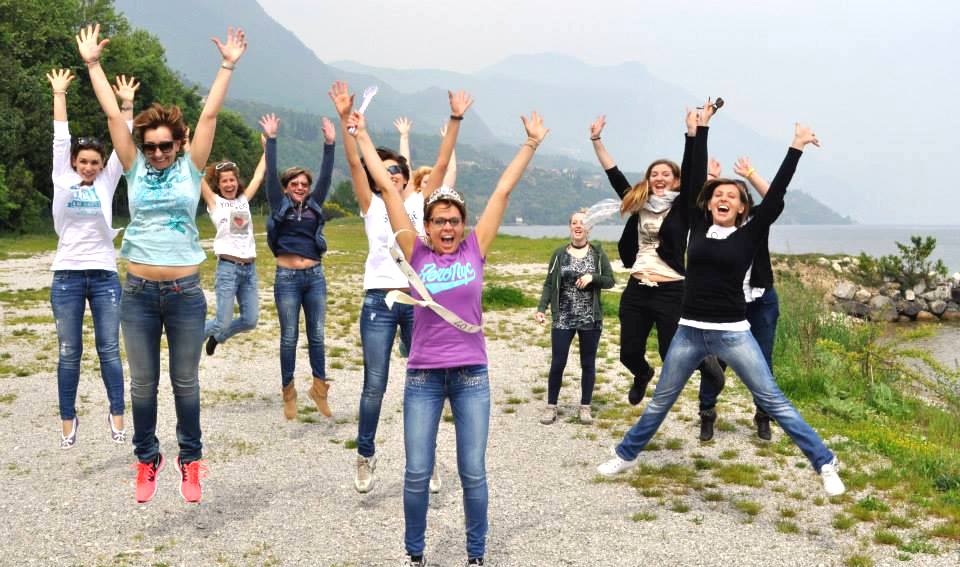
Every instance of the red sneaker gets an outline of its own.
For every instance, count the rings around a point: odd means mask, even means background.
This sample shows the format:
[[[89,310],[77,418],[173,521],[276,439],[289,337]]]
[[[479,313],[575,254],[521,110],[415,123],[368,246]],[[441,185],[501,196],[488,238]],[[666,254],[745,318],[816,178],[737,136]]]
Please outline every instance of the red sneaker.
[[[157,488],[157,477],[159,473],[163,468],[165,464],[165,460],[161,454],[157,463],[149,462],[147,463],[139,462],[133,465],[137,470],[136,483],[136,502],[143,503],[150,501],[155,495]]]
[[[204,461],[196,461],[184,464],[180,462],[179,457],[174,461],[181,474],[180,492],[185,501],[189,503],[197,503],[201,501],[202,493],[201,479],[206,478],[208,470]]]

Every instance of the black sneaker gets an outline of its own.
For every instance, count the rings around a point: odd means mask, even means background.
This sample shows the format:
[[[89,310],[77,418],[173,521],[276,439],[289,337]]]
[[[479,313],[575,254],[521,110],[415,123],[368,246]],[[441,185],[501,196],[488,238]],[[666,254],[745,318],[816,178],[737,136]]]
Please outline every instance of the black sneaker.
[[[700,427],[699,441],[705,442],[712,440],[714,436],[714,426],[717,416],[715,409],[700,411],[701,422]]]
[[[644,376],[634,376],[633,383],[628,394],[628,400],[630,404],[636,406],[642,401],[645,395],[647,386],[654,376],[654,370],[652,367],[648,367],[648,373]]]
[[[207,355],[213,355],[218,344],[218,341],[211,335],[208,339],[206,343],[205,351]]]
[[[483,557],[480,557],[476,558],[472,558],[468,560],[467,565],[468,567],[473,566],[483,566],[484,564],[484,559]]]
[[[761,440],[769,441],[772,439],[772,435],[770,423],[770,418],[768,415],[757,413],[754,417],[754,422],[757,429],[757,435]]]
[[[426,567],[427,563],[425,557],[426,556],[412,556],[408,555],[403,567]]]

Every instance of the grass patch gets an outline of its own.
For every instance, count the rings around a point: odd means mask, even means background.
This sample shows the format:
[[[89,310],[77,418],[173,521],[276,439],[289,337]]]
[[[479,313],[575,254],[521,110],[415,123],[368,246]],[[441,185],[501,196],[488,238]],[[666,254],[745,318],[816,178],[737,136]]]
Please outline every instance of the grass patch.
[[[516,308],[528,308],[537,306],[537,300],[531,297],[526,296],[521,289],[515,287],[503,285],[486,285],[483,290],[482,301],[482,307],[484,311],[498,310]]]
[[[763,482],[761,479],[761,470],[758,466],[740,463],[723,465],[713,470],[713,475],[722,481],[728,484],[734,484],[743,486],[758,487],[762,486]]]
[[[756,501],[748,500],[737,500],[733,502],[735,509],[751,517],[754,517],[758,515],[762,509],[762,505]]]
[[[900,537],[892,531],[886,530],[877,530],[873,536],[873,542],[880,545],[901,546],[903,543]]]
[[[777,522],[775,527],[776,531],[780,533],[791,534],[795,534],[800,533],[800,528],[796,523],[784,520]]]
[[[843,565],[846,567],[874,567],[875,563],[873,559],[868,556],[858,554],[856,555],[852,555],[845,559]]]
[[[633,522],[643,522],[652,521],[657,518],[656,514],[648,512],[637,512],[630,517]]]
[[[838,513],[834,517],[831,523],[832,527],[838,530],[843,531],[847,530],[857,523],[857,520],[853,517]]]

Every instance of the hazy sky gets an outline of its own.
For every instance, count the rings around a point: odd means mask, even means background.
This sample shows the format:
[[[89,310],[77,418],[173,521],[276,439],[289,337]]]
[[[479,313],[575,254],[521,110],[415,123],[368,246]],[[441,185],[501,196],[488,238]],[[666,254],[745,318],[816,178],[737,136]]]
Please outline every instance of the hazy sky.
[[[960,225],[960,192],[956,164],[960,157],[960,3],[947,1],[808,0],[799,2],[728,0],[709,3],[679,0],[669,2],[540,0],[465,2],[446,0],[413,0],[329,2],[298,0],[257,0],[273,18],[292,31],[325,62],[347,59],[370,65],[398,68],[433,68],[472,72],[516,53],[556,52],[571,55],[595,65],[640,61],[656,76],[693,93],[720,95],[732,103],[727,111],[760,133],[789,143],[789,125],[798,120],[812,124],[825,144],[818,158],[849,174],[852,186],[877,188],[869,214],[855,214],[862,223],[896,222]]]

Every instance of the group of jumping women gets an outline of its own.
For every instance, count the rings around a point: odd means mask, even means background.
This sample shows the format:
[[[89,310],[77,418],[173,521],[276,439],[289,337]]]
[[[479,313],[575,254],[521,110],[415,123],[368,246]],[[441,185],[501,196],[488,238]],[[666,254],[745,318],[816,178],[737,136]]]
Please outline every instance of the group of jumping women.
[[[165,462],[156,433],[161,337],[165,332],[176,413],[180,493],[186,502],[200,502],[206,467],[202,460],[199,382],[200,356],[257,325],[259,306],[251,200],[265,181],[269,208],[266,240],[276,260],[274,295],[280,326],[281,393],[285,418],[296,418],[295,362],[301,309],[305,316],[312,381],[308,394],[324,416],[331,416],[324,356],[326,285],[322,262],[326,249],[323,207],[331,182],[336,134],[334,123],[323,119],[324,150],[318,176],[299,166],[277,172],[278,117],[261,117],[263,156],[246,187],[235,162],[208,163],[220,112],[234,69],[248,46],[244,31],[228,29],[226,41],[213,40],[223,58],[192,135],[178,107],[154,104],[133,117],[137,80],[120,74],[112,86],[99,63],[109,40],[99,38],[99,25],[83,28],[75,40],[106,119],[114,152],[94,137],[70,137],[65,96],[74,75],[64,68],[47,74],[53,93],[53,219],[59,242],[52,268],[51,300],[61,349],[57,370],[63,450],[76,446],[79,424],[75,408],[83,343],[82,324],[86,302],[90,303],[101,372],[109,400],[108,431],[114,443],[126,443],[123,369],[118,339],[122,329],[130,373],[137,503],[152,500]],[[468,565],[483,565],[488,524],[485,455],[489,427],[490,393],[481,304],[485,262],[513,190],[548,131],[538,113],[522,118],[526,138],[500,178],[473,230],[466,235],[467,205],[455,188],[455,146],[463,118],[474,100],[466,93],[449,93],[450,115],[435,164],[410,173],[409,121],[399,119],[400,152],[376,147],[346,83],[336,82],[328,93],[338,114],[348,163],[369,246],[364,272],[360,330],[364,369],[357,438],[355,489],[363,494],[374,487],[377,458],[375,440],[393,345],[399,329],[401,353],[408,356],[403,400],[405,463],[403,495],[407,565],[423,566],[429,493],[441,490],[435,462],[436,437],[445,399],[454,416],[458,470],[463,492]],[[628,402],[639,405],[655,372],[645,358],[647,336],[656,324],[662,366],[653,397],[599,473],[612,476],[633,467],[695,369],[700,368],[701,439],[712,439],[716,403],[728,364],[755,396],[757,435],[769,440],[771,417],[794,439],[821,476],[828,495],[843,493],[837,460],[777,388],[772,373],[773,340],[778,311],[767,245],[768,229],[783,209],[784,194],[806,144],[820,144],[810,129],[797,125],[785,159],[769,186],[743,157],[734,168],[765,197],[754,207],[744,181],[721,177],[718,164],[708,162],[707,125],[719,106],[708,100],[702,109],[688,112],[682,165],[666,160],[653,161],[639,185],[631,186],[602,145],[603,116],[590,127],[590,140],[628,219],[618,246],[620,258],[631,272],[620,302],[621,360],[633,377]],[[602,329],[601,290],[614,287],[614,272],[602,247],[589,241],[590,224],[581,210],[570,217],[570,243],[553,252],[535,319],[542,323],[551,306],[553,354],[542,424],[554,423],[564,367],[573,336],[579,337],[582,372],[579,419],[590,423],[596,354]],[[206,321],[207,304],[197,271],[206,256],[199,239],[195,208],[202,197],[214,226],[216,317]],[[119,253],[128,261],[125,283],[118,278],[111,205],[120,176],[126,177],[130,216]]]

